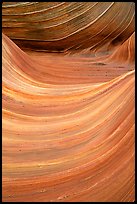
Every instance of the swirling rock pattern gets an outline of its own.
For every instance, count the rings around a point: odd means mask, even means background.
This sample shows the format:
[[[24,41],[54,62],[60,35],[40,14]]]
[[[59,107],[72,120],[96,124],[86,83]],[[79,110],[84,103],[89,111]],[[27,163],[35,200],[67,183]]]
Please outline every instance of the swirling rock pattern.
[[[135,151],[134,144],[134,108],[135,70],[134,43],[135,39],[134,24],[134,3],[102,2],[61,3],[51,2],[16,2],[8,3],[4,2],[2,10],[3,16],[2,55],[2,115],[3,119],[2,130],[2,193],[3,201],[17,202],[24,201],[36,202],[41,201],[59,202],[66,201],[110,201],[135,201],[134,187],[135,183],[134,178],[134,155]],[[37,52],[36,49],[47,50],[49,52]]]
[[[3,32],[13,40],[17,45],[35,49],[57,51],[67,51],[69,52],[75,50],[75,51],[84,49],[97,51],[96,50],[101,50],[103,46],[107,46],[109,50],[110,49],[120,43],[125,41],[134,31],[135,11],[135,7],[133,2],[130,3],[120,2],[56,2],[19,2],[15,4],[3,3],[2,16],[3,17],[2,24]]]

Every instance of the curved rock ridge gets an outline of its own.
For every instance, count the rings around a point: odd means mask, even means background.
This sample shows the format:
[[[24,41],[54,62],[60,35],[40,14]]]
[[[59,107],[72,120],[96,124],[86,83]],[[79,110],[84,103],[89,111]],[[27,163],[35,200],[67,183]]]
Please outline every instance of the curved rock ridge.
[[[135,83],[135,44],[134,17],[134,3],[119,2],[82,2],[78,3],[74,2],[4,2],[2,7],[3,17],[2,52],[2,198],[3,202],[92,202],[133,202],[135,198]],[[89,23],[96,34],[98,29],[103,29],[104,35],[93,35],[90,40],[83,31],[75,32],[74,37],[78,34],[81,38],[75,38],[71,45],[71,33],[78,26],[82,28],[84,23],[90,28]],[[41,27],[48,31],[46,35],[33,35],[30,19],[38,26],[38,22],[41,21]],[[73,22],[68,30],[64,30],[65,22]],[[93,17],[97,20],[99,28],[93,26]],[[70,36],[65,38],[67,43],[63,44],[60,36]],[[54,31],[58,23],[62,32]],[[48,52],[42,51],[45,46]],[[108,22],[116,23],[116,27]],[[53,53],[59,49],[61,53]],[[26,47],[25,40],[28,44],[28,50]],[[33,38],[33,44],[29,43]],[[115,33],[111,32],[114,27]],[[37,48],[41,50],[38,53]]]
[[[135,13],[135,6],[134,2],[22,2],[14,3],[4,2],[2,6],[2,24],[3,32],[13,40],[18,46],[27,48],[31,48],[35,50],[66,51],[71,51],[75,50],[79,51],[84,49],[93,50],[100,49],[104,45],[106,50],[108,50],[120,43],[125,41],[134,31]]]

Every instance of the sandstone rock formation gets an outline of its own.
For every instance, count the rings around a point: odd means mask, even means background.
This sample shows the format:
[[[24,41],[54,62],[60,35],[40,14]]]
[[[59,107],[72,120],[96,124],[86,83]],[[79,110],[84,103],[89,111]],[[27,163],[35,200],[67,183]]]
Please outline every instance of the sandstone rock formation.
[[[46,2],[4,2],[2,6],[2,119],[2,197],[3,201],[16,202],[25,201],[36,202],[89,201],[93,202],[100,201],[120,201],[124,202],[135,200],[134,178],[135,164],[134,130],[135,126],[134,114],[135,104],[135,39],[134,18],[135,14],[133,2]]]

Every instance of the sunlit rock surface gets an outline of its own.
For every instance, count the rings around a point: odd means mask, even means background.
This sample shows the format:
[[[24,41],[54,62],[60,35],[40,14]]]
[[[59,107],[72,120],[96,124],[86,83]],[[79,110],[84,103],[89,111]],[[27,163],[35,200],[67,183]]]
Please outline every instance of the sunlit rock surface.
[[[135,146],[134,148],[135,133],[134,106],[135,94],[135,53],[134,2],[116,2],[48,2],[4,2],[2,8],[2,122],[2,201],[16,202],[25,201],[35,202],[42,201],[68,202],[75,201],[119,201],[123,202],[135,200],[134,161]]]

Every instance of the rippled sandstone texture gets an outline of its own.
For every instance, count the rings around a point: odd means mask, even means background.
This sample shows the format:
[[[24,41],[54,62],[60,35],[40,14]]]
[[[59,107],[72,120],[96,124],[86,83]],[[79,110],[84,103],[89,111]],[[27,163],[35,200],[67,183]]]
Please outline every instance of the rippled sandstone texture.
[[[134,42],[135,38],[134,25],[134,3],[119,2],[81,2],[77,3],[63,2],[14,2],[8,3],[4,2],[2,8],[2,115],[3,119],[2,130],[2,196],[3,202],[31,201],[35,202],[42,201],[69,201],[134,201],[134,158],[134,135],[134,104],[135,96],[134,89],[135,65]]]

